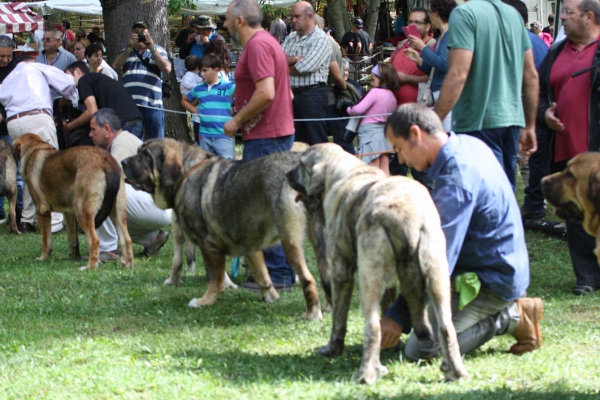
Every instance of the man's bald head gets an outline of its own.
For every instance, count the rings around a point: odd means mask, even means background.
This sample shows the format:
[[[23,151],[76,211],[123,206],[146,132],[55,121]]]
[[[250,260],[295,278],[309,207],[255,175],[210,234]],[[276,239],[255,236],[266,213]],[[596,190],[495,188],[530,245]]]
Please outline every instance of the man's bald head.
[[[313,29],[315,25],[314,16],[315,14],[314,9],[311,4],[305,1],[302,1],[295,4],[292,10],[292,21],[291,21],[293,30],[297,32],[300,36],[304,36]]]

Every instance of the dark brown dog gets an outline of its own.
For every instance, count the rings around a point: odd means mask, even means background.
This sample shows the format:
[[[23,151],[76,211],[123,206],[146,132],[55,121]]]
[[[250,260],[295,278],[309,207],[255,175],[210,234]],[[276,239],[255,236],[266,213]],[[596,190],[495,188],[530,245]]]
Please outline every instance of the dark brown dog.
[[[95,269],[99,262],[99,242],[95,230],[109,215],[118,232],[122,253],[121,264],[128,268],[133,267],[132,243],[127,229],[126,210],[126,202],[122,170],[116,160],[106,151],[97,147],[85,146],[59,151],[33,134],[25,134],[13,142],[13,151],[16,158],[21,158],[21,173],[27,185],[35,205],[42,235],[42,253],[38,260],[43,260],[51,254],[51,211],[64,213],[67,226],[70,256],[77,259],[80,255],[77,234],[77,221],[87,236],[90,251],[88,264],[80,269]]]
[[[16,208],[17,198],[17,164],[13,156],[10,144],[4,140],[0,140],[0,195],[6,196],[9,201],[9,233],[20,234],[20,233],[17,227]]]
[[[542,190],[545,198],[556,207],[556,214],[563,219],[575,222],[581,222],[586,232],[596,238],[596,244],[595,253],[600,264],[600,153],[588,152],[578,155],[568,162],[566,169],[542,179]]]

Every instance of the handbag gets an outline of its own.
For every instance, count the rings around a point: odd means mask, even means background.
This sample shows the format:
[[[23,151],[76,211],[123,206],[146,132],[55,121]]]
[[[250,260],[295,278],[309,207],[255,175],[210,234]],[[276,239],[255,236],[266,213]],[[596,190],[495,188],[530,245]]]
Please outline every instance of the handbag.
[[[432,92],[431,87],[431,83],[435,72],[435,68],[432,68],[429,78],[427,82],[422,82],[418,84],[418,91],[417,102],[428,107],[433,107],[435,103]]]

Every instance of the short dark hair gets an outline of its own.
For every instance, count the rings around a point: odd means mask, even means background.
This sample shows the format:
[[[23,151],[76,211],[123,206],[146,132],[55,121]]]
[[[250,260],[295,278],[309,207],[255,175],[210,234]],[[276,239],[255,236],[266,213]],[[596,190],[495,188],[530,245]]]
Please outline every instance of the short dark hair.
[[[94,119],[96,124],[102,127],[105,125],[109,125],[109,126],[113,132],[119,132],[122,128],[122,124],[120,119],[116,111],[111,108],[102,108],[95,113],[92,117]]]
[[[427,24],[430,24],[431,22],[429,15],[429,13],[427,9],[419,7],[418,7],[411,10],[410,13],[417,12],[421,12],[425,14],[425,18],[424,22]]]
[[[96,42],[87,46],[84,52],[85,57],[87,58],[91,56],[96,53],[96,52],[101,51],[103,52],[104,48],[103,47],[100,43]]]
[[[68,73],[74,74],[75,69],[78,69],[85,75],[89,74],[90,72],[88,65],[83,61],[76,61],[68,66],[65,70],[65,72],[70,72]]]
[[[193,71],[199,68],[201,62],[199,58],[198,57],[194,55],[189,55],[191,56],[186,57],[184,63],[186,71]]]
[[[71,27],[71,25],[69,21],[65,20],[63,21],[63,25],[66,29],[70,29]]]
[[[549,24],[554,24],[555,20],[555,18],[554,14],[549,14],[548,16],[548,20]]]
[[[400,106],[387,120],[385,128],[385,133],[390,127],[395,137],[409,139],[409,131],[411,126],[416,125],[422,130],[430,135],[440,131],[444,131],[442,123],[436,113],[431,109],[422,104],[414,103],[408,103]]]
[[[202,68],[212,68],[210,69],[218,68],[222,68],[222,62],[220,58],[216,55],[212,53],[210,53],[203,56],[201,63]]]
[[[379,76],[382,84],[384,84],[393,92],[399,89],[401,85],[398,76],[397,72],[391,63],[387,63],[382,62],[378,64],[379,68]]]
[[[527,25],[528,23],[528,11],[527,7],[523,1],[517,0],[502,0],[504,3],[513,7],[514,7],[521,16],[524,21],[524,24]]]
[[[451,13],[458,5],[455,0],[431,0],[430,5],[430,12],[436,12],[442,21],[448,22]]]

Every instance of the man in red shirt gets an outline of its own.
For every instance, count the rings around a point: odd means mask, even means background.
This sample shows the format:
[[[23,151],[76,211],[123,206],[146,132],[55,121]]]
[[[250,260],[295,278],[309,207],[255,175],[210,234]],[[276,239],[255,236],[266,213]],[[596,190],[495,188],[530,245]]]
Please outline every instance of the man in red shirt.
[[[538,110],[538,122],[552,130],[554,135],[553,170],[562,170],[570,159],[585,151],[600,151],[600,132],[599,97],[600,78],[596,77],[600,60],[600,3],[596,0],[564,0],[560,17],[562,21],[567,39],[551,49],[540,68],[540,100]],[[573,294],[578,295],[587,294],[600,289],[600,268],[594,253],[595,239],[584,231],[581,224],[567,221],[567,239],[577,283],[573,288]],[[584,71],[594,65],[597,67]]]
[[[224,133],[232,138],[241,127],[244,144],[243,161],[262,157],[277,152],[290,150],[294,141],[294,128],[289,70],[286,56],[278,41],[269,32],[262,29],[262,10],[254,0],[234,0],[229,5],[226,17],[225,26],[233,39],[243,46],[244,50],[235,70],[236,89],[235,94],[235,107],[237,114],[224,125]],[[274,287],[279,290],[288,288],[294,283],[295,274],[287,262],[282,247],[279,245],[263,251],[268,270]],[[259,290],[256,284],[244,284],[243,287]]]
[[[395,93],[398,105],[415,102],[417,101],[418,89],[418,84],[428,80],[428,75],[424,74],[418,67],[416,63],[404,54],[404,50],[408,49],[411,45],[411,40],[407,39],[399,43],[397,48],[391,56],[390,61],[398,73],[400,80],[401,86]],[[429,47],[435,44],[435,40],[429,36],[429,31],[431,27],[429,16],[427,10],[420,8],[415,8],[410,14],[407,24],[415,26],[419,32],[422,41]]]

